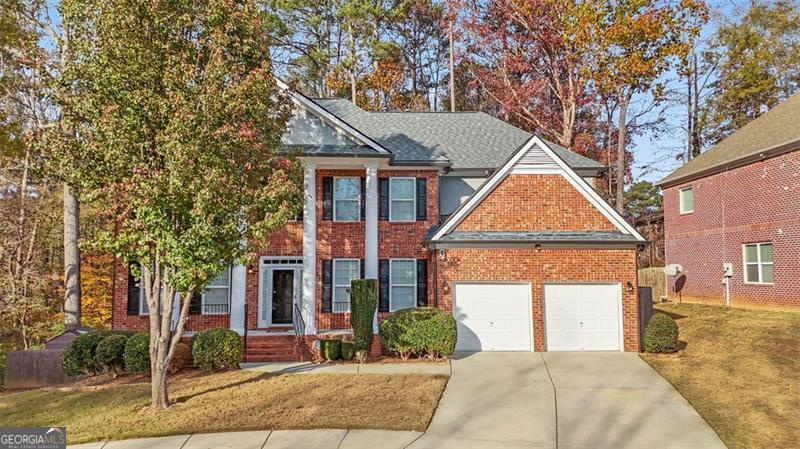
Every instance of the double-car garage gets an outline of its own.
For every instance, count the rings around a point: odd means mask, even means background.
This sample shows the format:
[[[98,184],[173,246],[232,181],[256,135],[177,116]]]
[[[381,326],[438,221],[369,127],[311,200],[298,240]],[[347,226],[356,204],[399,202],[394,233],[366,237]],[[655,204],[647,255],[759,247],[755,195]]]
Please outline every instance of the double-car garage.
[[[521,282],[456,282],[453,286],[453,298],[452,313],[457,323],[458,334],[457,351],[531,351],[534,347],[534,335],[544,335],[543,348],[548,351],[619,351],[623,349],[622,328],[622,293],[620,283],[546,283],[541,285],[542,313],[539,314],[544,332],[533,332],[536,325],[532,284]]]

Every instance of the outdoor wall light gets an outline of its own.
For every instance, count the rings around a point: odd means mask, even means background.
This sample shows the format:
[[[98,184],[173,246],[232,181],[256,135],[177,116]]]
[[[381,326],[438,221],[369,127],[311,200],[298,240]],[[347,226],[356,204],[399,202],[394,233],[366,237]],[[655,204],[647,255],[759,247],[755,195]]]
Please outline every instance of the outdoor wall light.
[[[447,260],[446,255],[446,253],[444,249],[440,249],[439,252],[440,260],[445,261]]]
[[[634,288],[632,282],[628,281],[626,284],[626,289],[628,293],[633,293]]]
[[[449,293],[450,289],[449,284],[445,282],[443,284],[443,290],[445,293]]]
[[[535,249],[537,252],[541,252],[542,248],[541,244],[537,244],[535,245]]]

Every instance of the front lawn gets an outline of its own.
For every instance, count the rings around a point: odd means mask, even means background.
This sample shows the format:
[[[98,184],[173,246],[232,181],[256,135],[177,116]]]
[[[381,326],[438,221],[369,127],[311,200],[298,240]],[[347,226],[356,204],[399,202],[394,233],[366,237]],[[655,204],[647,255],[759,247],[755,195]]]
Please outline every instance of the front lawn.
[[[180,434],[272,429],[354,428],[424,431],[428,425],[447,381],[445,376],[418,375],[338,374],[268,375],[246,371],[234,371],[172,382],[170,386],[171,399],[178,403],[168,410],[149,410],[149,385],[129,385],[95,389],[71,390],[41,389],[0,395],[0,422],[5,426],[66,426],[69,444],[101,440],[111,440]]]
[[[672,355],[642,354],[643,358],[679,390],[717,432],[730,449],[779,448],[797,447],[800,440],[800,313],[737,309],[710,305],[682,304],[656,306],[657,310],[672,315],[679,325],[683,349]]]

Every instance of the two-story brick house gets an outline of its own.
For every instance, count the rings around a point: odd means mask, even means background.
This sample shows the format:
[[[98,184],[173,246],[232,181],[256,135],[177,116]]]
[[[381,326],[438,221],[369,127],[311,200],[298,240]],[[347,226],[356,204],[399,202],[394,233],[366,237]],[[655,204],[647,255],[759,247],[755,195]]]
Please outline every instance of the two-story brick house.
[[[800,119],[800,94],[796,94],[763,114],[657,183],[663,189],[664,201],[666,264],[681,264],[683,272],[673,280],[672,293],[686,299],[720,302],[724,299],[723,266],[728,263],[732,270],[729,286],[731,302],[785,306],[800,306]]]
[[[300,148],[305,169],[305,202],[302,216],[272,234],[266,242],[248,242],[259,257],[251,266],[235,266],[215,280],[204,293],[193,298],[187,329],[189,333],[211,327],[228,327],[245,336],[247,361],[301,359],[317,338],[349,329],[349,284],[353,278],[376,278],[380,283],[378,321],[393,311],[409,307],[432,306],[451,310],[459,325],[458,350],[638,350],[636,287],[636,250],[645,240],[598,196],[591,184],[605,167],[482,113],[439,113],[367,112],[342,99],[311,99],[293,92],[296,110],[282,142],[288,147]],[[141,292],[124,261],[116,261],[113,322],[114,329],[147,329],[147,312]]]

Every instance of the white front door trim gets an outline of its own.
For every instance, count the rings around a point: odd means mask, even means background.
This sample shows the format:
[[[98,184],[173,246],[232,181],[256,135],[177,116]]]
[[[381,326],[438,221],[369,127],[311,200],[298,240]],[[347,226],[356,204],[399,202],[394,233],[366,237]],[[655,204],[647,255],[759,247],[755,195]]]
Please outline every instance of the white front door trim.
[[[258,282],[258,328],[265,328],[273,326],[272,319],[272,305],[273,273],[276,270],[294,270],[293,291],[293,304],[297,305],[302,303],[302,288],[304,281],[303,265],[299,263],[271,263],[265,264],[264,260],[300,260],[301,256],[261,256],[259,259]],[[309,323],[305,322],[306,329]],[[292,313],[294,317],[294,309]]]

